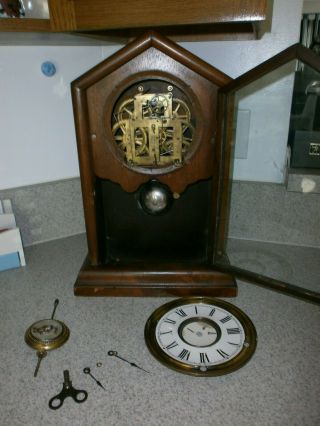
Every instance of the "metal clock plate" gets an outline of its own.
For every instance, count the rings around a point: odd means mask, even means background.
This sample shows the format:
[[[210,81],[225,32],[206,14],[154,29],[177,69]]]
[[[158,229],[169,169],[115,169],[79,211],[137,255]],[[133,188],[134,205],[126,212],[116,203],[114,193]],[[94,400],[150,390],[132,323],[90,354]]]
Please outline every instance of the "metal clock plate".
[[[115,144],[120,152],[124,154],[125,164],[141,171],[141,167],[153,168],[157,169],[167,166],[180,167],[192,152],[195,127],[195,120],[192,103],[186,94],[173,83],[161,80],[147,79],[135,84],[125,91],[117,101],[112,114],[112,131]]]

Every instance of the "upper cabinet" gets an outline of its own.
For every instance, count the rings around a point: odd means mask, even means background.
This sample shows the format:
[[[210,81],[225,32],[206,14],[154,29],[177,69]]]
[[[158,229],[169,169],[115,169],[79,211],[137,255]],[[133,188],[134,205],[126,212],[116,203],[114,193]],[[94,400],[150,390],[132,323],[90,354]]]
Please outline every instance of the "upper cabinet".
[[[6,18],[0,19],[0,31],[73,32],[78,32],[105,38],[131,38],[147,28],[157,29],[166,35],[182,40],[189,39],[239,39],[256,38],[257,25],[267,19],[267,0],[200,0],[155,0],[151,2],[126,0],[119,1],[115,0],[38,0],[34,3],[44,2],[48,5],[49,13],[49,19],[21,18]]]

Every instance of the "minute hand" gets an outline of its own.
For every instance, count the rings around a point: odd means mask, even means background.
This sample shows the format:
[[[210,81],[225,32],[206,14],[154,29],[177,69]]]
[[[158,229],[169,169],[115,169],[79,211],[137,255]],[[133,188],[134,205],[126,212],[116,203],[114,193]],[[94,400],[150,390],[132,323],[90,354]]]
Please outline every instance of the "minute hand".
[[[110,356],[114,356],[125,362],[129,363],[130,365],[139,369],[147,373],[151,373],[150,372],[144,369],[136,364],[125,359],[118,355],[119,354],[115,351],[108,351],[108,355]]]

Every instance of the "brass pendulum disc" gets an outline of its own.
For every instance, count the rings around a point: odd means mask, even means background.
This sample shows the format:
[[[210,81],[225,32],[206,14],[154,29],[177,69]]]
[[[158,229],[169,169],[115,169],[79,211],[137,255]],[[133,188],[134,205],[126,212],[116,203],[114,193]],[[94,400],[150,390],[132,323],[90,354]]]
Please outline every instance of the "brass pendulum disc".
[[[40,365],[41,361],[47,354],[47,351],[59,348],[61,346],[68,340],[70,333],[69,329],[63,322],[53,319],[57,307],[60,301],[57,298],[54,303],[54,309],[50,319],[43,319],[34,323],[26,330],[25,337],[25,341],[29,346],[37,351],[38,361],[34,374],[36,378]]]
[[[43,319],[32,324],[27,330],[25,334],[25,341],[29,346],[38,351],[47,351],[59,348],[61,346],[68,340],[70,333],[69,328],[62,322],[57,320],[51,319]]]

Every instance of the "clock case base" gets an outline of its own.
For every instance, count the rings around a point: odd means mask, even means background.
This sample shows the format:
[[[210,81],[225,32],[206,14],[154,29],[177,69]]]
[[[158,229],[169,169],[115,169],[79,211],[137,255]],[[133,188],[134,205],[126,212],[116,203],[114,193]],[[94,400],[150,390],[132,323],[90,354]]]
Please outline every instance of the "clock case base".
[[[207,265],[173,264],[148,265],[144,264],[122,264],[121,267],[117,265],[91,265],[87,257],[78,275],[74,288],[74,294],[78,296],[134,296],[138,297],[155,296],[184,296],[199,295],[217,297],[235,297],[237,294],[237,287],[235,279],[229,274],[216,271],[213,266]]]

